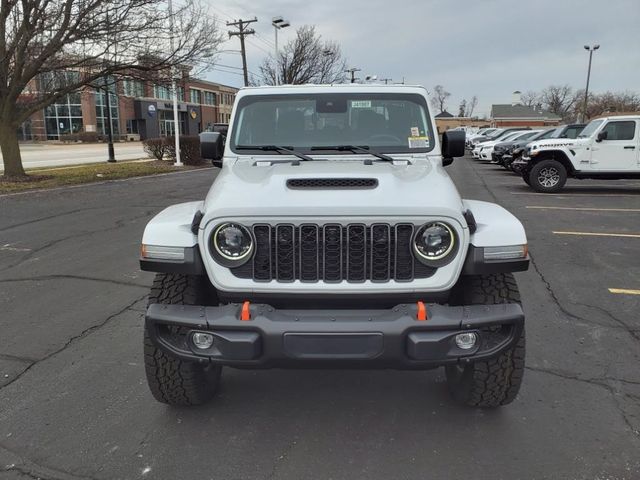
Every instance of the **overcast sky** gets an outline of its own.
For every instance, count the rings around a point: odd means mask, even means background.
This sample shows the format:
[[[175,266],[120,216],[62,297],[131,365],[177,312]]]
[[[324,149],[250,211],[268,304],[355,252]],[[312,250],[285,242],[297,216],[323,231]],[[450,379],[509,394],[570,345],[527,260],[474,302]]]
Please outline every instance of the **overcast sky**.
[[[513,90],[539,90],[551,84],[569,84],[577,88],[585,88],[588,56],[582,45],[598,43],[602,47],[594,54],[590,90],[597,92],[612,90],[629,90],[640,92],[640,0],[482,0],[304,0],[205,0],[219,20],[220,27],[226,32],[225,21],[258,17],[258,22],[251,25],[258,34],[248,38],[247,50],[249,70],[255,72],[264,57],[274,50],[274,33],[270,18],[279,14],[291,22],[292,27],[280,31],[280,45],[294,37],[296,28],[309,23],[325,38],[339,42],[350,66],[362,69],[359,75],[371,75],[426,86],[430,91],[435,84],[441,84],[452,94],[447,109],[456,114],[461,98],[479,97],[478,115],[488,114],[492,103],[510,103]],[[236,50],[220,54],[217,68],[205,75],[210,80],[240,87],[242,82],[238,37],[234,37],[222,45],[223,50]]]

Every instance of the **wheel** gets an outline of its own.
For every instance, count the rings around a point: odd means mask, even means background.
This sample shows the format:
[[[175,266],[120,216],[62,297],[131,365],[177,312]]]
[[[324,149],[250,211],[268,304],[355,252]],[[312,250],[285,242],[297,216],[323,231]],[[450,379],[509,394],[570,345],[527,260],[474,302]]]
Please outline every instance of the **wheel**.
[[[529,175],[526,172],[521,175],[524,181],[527,185],[531,186]]]
[[[529,176],[530,186],[536,191],[544,193],[549,193],[558,191],[565,185],[567,178],[567,172],[564,166],[556,160],[550,159],[543,160],[535,164],[530,170]]]
[[[445,370],[448,388],[453,398],[469,406],[491,408],[509,404],[515,399],[520,389],[525,367],[525,335],[524,331],[514,347],[488,360],[466,365],[456,365],[446,366]],[[511,273],[464,277],[454,289],[450,305],[482,305],[508,303],[520,303],[520,295],[515,279]]]
[[[220,379],[222,367],[207,363],[199,363],[186,361],[173,356],[158,348],[153,344],[145,325],[144,336],[144,359],[146,376],[149,387],[155,399],[163,403],[176,406],[199,405],[207,402],[215,395]],[[177,274],[156,274],[147,303],[194,305],[207,305],[211,288],[206,277],[192,276]],[[173,327],[177,336],[184,332],[184,327]]]

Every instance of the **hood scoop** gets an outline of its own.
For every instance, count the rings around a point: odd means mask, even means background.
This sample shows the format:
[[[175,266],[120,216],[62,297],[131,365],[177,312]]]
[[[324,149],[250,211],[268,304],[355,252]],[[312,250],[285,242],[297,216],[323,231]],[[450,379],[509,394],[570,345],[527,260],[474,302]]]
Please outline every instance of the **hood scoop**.
[[[372,189],[378,187],[378,180],[375,178],[296,178],[287,180],[287,187],[291,189]]]

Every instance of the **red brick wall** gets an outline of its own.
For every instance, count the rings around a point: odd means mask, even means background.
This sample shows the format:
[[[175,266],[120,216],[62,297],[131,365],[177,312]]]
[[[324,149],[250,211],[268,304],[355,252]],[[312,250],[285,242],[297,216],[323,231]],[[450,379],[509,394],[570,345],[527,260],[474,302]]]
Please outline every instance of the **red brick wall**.
[[[525,127],[529,126],[531,127],[554,126],[559,125],[560,121],[528,120],[494,120],[492,124],[496,127]]]

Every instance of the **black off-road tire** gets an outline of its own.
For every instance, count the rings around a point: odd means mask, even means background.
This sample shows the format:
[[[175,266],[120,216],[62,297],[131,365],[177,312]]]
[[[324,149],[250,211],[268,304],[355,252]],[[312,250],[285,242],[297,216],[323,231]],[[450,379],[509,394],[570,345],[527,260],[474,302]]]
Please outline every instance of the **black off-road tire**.
[[[524,374],[525,362],[525,334],[523,329],[521,336],[514,347],[488,360],[466,365],[453,365],[444,367],[449,390],[454,399],[469,406],[491,408],[509,404],[515,399],[519,391]],[[455,305],[485,305],[507,303],[520,303],[520,295],[515,279],[511,273],[463,277],[454,290],[450,304]]]
[[[567,180],[567,171],[564,165],[558,161],[553,159],[548,159],[537,162],[529,171],[529,185],[538,192],[545,193],[553,193],[561,190]]]
[[[208,402],[215,395],[220,379],[221,367],[208,363],[201,363],[186,361],[173,356],[155,346],[151,340],[145,325],[144,336],[144,359],[147,381],[154,398],[160,402],[175,406],[183,406],[198,405]],[[211,288],[206,277],[192,276],[177,274],[156,274],[147,303],[191,305],[206,305],[211,303]]]

